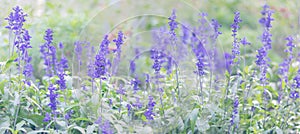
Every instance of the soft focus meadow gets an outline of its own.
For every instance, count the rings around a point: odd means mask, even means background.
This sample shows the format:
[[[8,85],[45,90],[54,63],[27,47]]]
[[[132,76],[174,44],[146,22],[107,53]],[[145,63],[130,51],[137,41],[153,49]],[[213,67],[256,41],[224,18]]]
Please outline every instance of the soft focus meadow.
[[[100,0],[86,1],[82,0],[58,1],[30,0],[26,1],[12,0],[2,0],[0,4],[1,9],[0,18],[0,134],[39,134],[56,133],[93,134],[134,133],[143,134],[180,133],[184,134],[229,133],[235,134],[262,133],[271,134],[300,133],[300,48],[300,2],[285,0],[264,1],[256,0],[252,2],[235,0],[214,1],[200,0],[151,0],[147,1],[125,0]]]

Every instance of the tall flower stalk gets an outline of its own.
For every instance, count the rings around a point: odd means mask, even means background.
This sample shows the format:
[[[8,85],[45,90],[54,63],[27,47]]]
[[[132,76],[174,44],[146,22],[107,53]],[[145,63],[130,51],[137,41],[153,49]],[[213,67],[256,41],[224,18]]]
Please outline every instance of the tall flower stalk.
[[[154,62],[152,66],[153,70],[154,69],[155,74],[155,78],[154,81],[155,79],[156,88],[159,93],[160,97],[160,101],[162,109],[164,115],[165,117],[164,110],[164,106],[162,98],[163,91],[164,92],[162,87],[160,87],[160,78],[162,78],[162,75],[160,73],[161,67],[162,69],[162,63],[164,62],[163,58],[164,60],[165,54],[161,51],[156,49],[152,49],[150,53],[151,53],[151,58]]]
[[[200,40],[198,43],[198,45],[193,47],[193,51],[196,57],[196,64],[197,70],[194,72],[197,74],[199,81],[199,87],[200,89],[199,94],[201,97],[201,104],[205,103],[204,102],[203,85],[203,77],[205,74],[205,68],[206,66],[205,59],[206,61],[205,56],[206,51],[202,43],[201,42]]]
[[[47,29],[45,32],[44,40],[47,41],[42,45],[40,47],[40,51],[42,56],[41,56],[44,61],[46,76],[48,76],[48,89],[49,93],[48,95],[50,102],[48,105],[50,107],[51,111],[51,113],[46,113],[44,120],[46,122],[50,121],[51,120],[56,121],[56,117],[58,113],[57,110],[57,106],[58,102],[57,97],[58,99],[58,92],[57,94],[58,89],[55,84],[57,84],[50,81],[50,77],[51,77],[57,74],[62,71],[63,68],[62,65],[66,66],[65,65],[64,60],[62,64],[57,64],[56,53],[56,48],[52,45],[53,41],[53,32],[51,29]],[[65,81],[60,78],[61,79],[56,82],[63,88],[65,87]]]
[[[223,27],[222,26],[216,19],[212,19],[211,22],[211,24],[213,27],[214,32],[212,36],[211,37],[213,46],[211,55],[210,56],[211,63],[210,70],[210,82],[209,86],[210,84],[209,93],[209,100],[211,100],[211,98],[210,98],[212,93],[213,83],[213,79],[214,71],[216,71],[216,63],[215,59],[217,48],[216,50],[216,46],[217,38],[223,33],[219,31],[219,28]]]
[[[106,75],[108,74],[108,67],[109,63],[110,63],[108,58],[107,57],[108,53],[109,55],[109,49],[108,47],[110,42],[107,35],[105,35],[103,40],[102,41],[100,45],[100,48],[98,52],[95,57],[94,68],[95,66],[94,73],[94,78],[99,78],[100,82],[100,89],[101,101],[100,99],[101,107],[101,113],[102,111],[102,98],[103,100],[102,91],[102,80],[106,79]]]
[[[123,45],[125,37],[123,33],[121,32],[123,31],[119,31],[118,33],[118,37],[112,41],[115,42],[116,46],[116,49],[114,50],[115,56],[113,63],[112,70],[112,75],[115,75],[117,72],[118,66],[120,65],[118,65],[120,61],[121,55],[122,50],[121,52],[121,46]]]
[[[22,73],[25,77],[25,80],[23,81],[25,84],[30,86],[31,84],[29,80],[32,75],[33,69],[33,68],[30,62],[31,62],[31,58],[28,53],[28,49],[33,47],[30,44],[31,35],[30,37],[28,30],[26,30],[23,26],[25,21],[26,21],[25,17],[27,16],[19,6],[16,6],[7,18],[4,19],[8,21],[8,25],[4,28],[6,28],[10,30],[9,42],[9,57],[13,56],[15,46],[17,49],[18,58],[14,61],[18,63],[17,64],[19,73],[19,87],[18,94],[20,94],[23,87],[21,77]],[[14,125],[14,129],[16,129],[16,125],[21,105],[18,103],[16,108],[15,111],[15,116],[13,124]],[[9,70],[9,81],[11,78],[11,70]],[[12,43],[14,44],[12,45],[10,44],[11,42],[11,38],[13,38]],[[9,86],[10,88],[10,83]]]
[[[269,58],[267,57],[268,53],[268,51],[272,48],[271,44],[272,42],[272,38],[271,40],[272,35],[270,32],[271,27],[272,27],[271,23],[274,19],[272,17],[273,11],[270,10],[268,5],[264,5],[262,10],[261,13],[263,17],[259,20],[259,22],[262,26],[264,30],[262,35],[261,36],[261,41],[263,45],[258,51],[258,53],[256,56],[257,58],[256,63],[257,65],[260,69],[260,82],[263,88],[263,92],[262,96],[265,110],[268,108],[266,107],[268,98],[267,97],[267,91],[266,87],[267,81],[266,75],[269,64],[268,65]],[[266,120],[264,115],[264,119],[263,126],[265,126],[265,122]],[[265,113],[263,114],[266,114],[266,110]]]

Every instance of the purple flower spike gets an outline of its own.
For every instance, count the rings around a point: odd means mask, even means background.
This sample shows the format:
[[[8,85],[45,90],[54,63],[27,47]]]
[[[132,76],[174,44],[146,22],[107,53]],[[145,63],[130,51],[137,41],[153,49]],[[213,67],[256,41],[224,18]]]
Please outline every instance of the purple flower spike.
[[[239,123],[235,122],[235,120],[238,115],[238,111],[239,113],[238,109],[239,101],[237,96],[234,101],[233,107],[233,111],[232,116],[230,122],[232,127],[235,123],[237,127],[239,125],[237,124]]]
[[[49,122],[51,119],[51,117],[49,113],[46,113],[44,118],[43,121],[45,122]]]
[[[94,77],[96,78],[100,78],[107,74],[108,73],[107,70],[109,69],[107,69],[109,65],[109,61],[106,57],[108,53],[109,55],[109,50],[108,46],[110,42],[108,39],[108,36],[106,35],[103,40],[101,44],[100,43],[100,48],[96,56],[95,57],[95,61],[94,66],[95,64],[95,70]]]
[[[147,120],[151,120],[155,119],[153,118],[155,115],[153,112],[155,104],[157,103],[153,101],[153,97],[151,96],[149,96],[149,100],[147,109],[145,113],[143,114],[146,116]]]
[[[233,24],[231,24],[232,31],[232,35],[234,39],[233,42],[232,46],[233,46],[232,50],[232,54],[233,62],[237,64],[239,63],[239,59],[236,60],[238,61],[233,60],[237,58],[239,58],[240,52],[240,45],[237,38],[237,32],[240,27],[239,28],[239,24],[242,20],[240,18],[240,14],[239,12],[235,12],[235,15]]]
[[[170,29],[169,33],[170,33],[172,40],[176,40],[176,36],[175,29],[179,28],[178,27],[178,25],[176,21],[176,11],[174,8],[171,15],[168,19],[171,21],[168,22]]]
[[[15,6],[17,7],[13,8],[13,12],[11,12],[9,16],[6,18],[4,19],[8,21],[8,26],[4,27],[11,30],[16,34],[18,34],[22,31],[23,27],[23,23],[26,21],[25,18],[27,16],[19,6]]]
[[[48,86],[49,94],[50,95],[48,95],[50,99],[50,104],[49,102],[48,107],[49,105],[53,113],[55,113],[55,112],[57,109],[58,100],[57,102],[58,94],[56,92],[57,89],[52,85],[54,84],[50,84],[49,88]]]

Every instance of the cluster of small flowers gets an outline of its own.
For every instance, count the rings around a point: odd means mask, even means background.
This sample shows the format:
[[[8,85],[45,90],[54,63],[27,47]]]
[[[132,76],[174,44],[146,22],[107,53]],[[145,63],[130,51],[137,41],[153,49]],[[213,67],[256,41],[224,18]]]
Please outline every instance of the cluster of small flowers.
[[[287,74],[290,67],[291,61],[292,63],[293,55],[293,48],[296,47],[294,43],[293,42],[293,38],[290,36],[285,39],[288,41],[286,45],[287,49],[284,51],[288,53],[288,58],[284,59],[284,60],[279,66],[278,74],[279,72],[280,76],[281,74],[285,82],[288,82]]]
[[[196,65],[197,67],[197,71],[194,71],[200,76],[206,75],[205,74],[205,65],[206,67],[205,60],[206,60],[205,57],[206,51],[202,43],[200,42],[198,42],[198,45],[194,47],[193,46],[193,51],[195,55],[197,60]]]
[[[95,62],[94,64],[95,70],[93,78],[101,78],[108,73],[107,70],[108,70],[107,68],[110,62],[108,58],[106,57],[109,53],[109,48],[108,48],[110,41],[109,42],[108,37],[106,34],[105,36],[101,44],[100,43],[100,48],[96,56],[95,57]]]
[[[114,63],[112,67],[113,67],[112,70],[113,71],[112,74],[114,75],[116,73],[118,65],[120,61],[121,53],[121,47],[124,42],[125,37],[123,33],[121,32],[123,31],[119,31],[118,33],[118,37],[112,41],[115,42],[116,46],[116,49],[112,51],[116,54],[114,61]]]
[[[238,109],[239,101],[237,96],[234,100],[233,107],[233,111],[232,116],[230,122],[232,127],[235,123],[237,128],[238,127],[238,123],[236,122],[236,118],[238,114]]]
[[[51,76],[57,75],[59,79],[58,79],[55,84],[51,82],[50,80],[49,83],[50,84],[48,88],[49,92],[48,96],[50,99],[50,103],[48,104],[51,109],[51,114],[47,113],[46,114],[44,120],[45,121],[49,121],[51,120],[51,116],[52,114],[54,119],[57,115],[58,93],[57,94],[58,87],[54,84],[58,85],[60,90],[63,90],[67,88],[66,84],[65,75],[66,77],[65,71],[68,67],[68,61],[66,57],[62,54],[60,61],[57,60],[56,55],[56,50],[55,46],[51,45],[53,44],[53,32],[50,28],[45,31],[45,35],[44,38],[46,42],[42,45],[40,47],[41,57],[43,58],[46,72],[46,76],[53,77]],[[59,43],[59,47],[62,52],[64,47],[62,43]],[[71,114],[72,113],[69,113],[69,118]]]
[[[174,40],[172,41],[176,40],[176,36],[175,29],[179,28],[178,27],[178,25],[176,21],[176,11],[177,10],[173,9],[172,14],[168,19],[170,20],[168,23],[170,27],[170,31],[169,32],[171,36],[171,40]]]
[[[147,109],[145,113],[144,114],[147,119],[147,120],[151,120],[155,119],[153,118],[155,115],[153,112],[154,107],[156,103],[157,102],[153,101],[153,97],[151,96],[149,96],[149,100]]]
[[[43,55],[41,56],[44,61],[45,68],[46,74],[46,76],[52,77],[54,75],[54,71],[53,68],[55,68],[56,64],[56,51],[55,47],[51,45],[53,42],[53,31],[51,29],[47,29],[45,33],[44,39],[46,42],[42,45],[40,47],[40,53]]]
[[[113,129],[112,129],[109,121],[107,120],[106,120],[103,122],[101,117],[100,117],[95,121],[96,122],[94,123],[99,125],[99,130],[101,130],[102,134],[113,134],[114,133]]]
[[[57,71],[57,75],[59,78],[56,83],[59,85],[61,90],[63,90],[67,88],[66,86],[66,82],[65,77],[66,75],[64,70],[68,68],[68,62],[67,58],[62,55],[62,56],[59,63],[58,62]],[[63,44],[61,43],[59,43],[59,47],[62,51],[63,49]]]
[[[239,23],[243,21],[240,18],[240,14],[239,12],[235,12],[234,21],[232,25],[231,24],[232,31],[232,35],[234,39],[233,42],[232,46],[233,46],[232,50],[232,54],[233,62],[234,63],[238,64],[239,63],[239,59],[236,60],[236,58],[240,58],[238,57],[240,54],[240,48],[239,44],[240,46],[237,36],[237,32],[240,27],[239,28]]]
[[[30,40],[31,36],[29,34],[28,30],[24,29],[23,26],[25,24],[22,24],[26,21],[25,17],[27,16],[19,6],[16,6],[7,18],[4,19],[8,21],[8,25],[4,28],[6,28],[10,30],[14,33],[15,37],[14,43],[13,47],[16,47],[19,54],[19,57],[14,61],[18,62],[18,68],[21,76],[21,62],[25,63],[24,64],[23,68],[23,72],[22,72],[26,79],[24,82],[28,85],[30,85],[30,81],[28,81],[28,80],[32,74],[33,70],[32,64],[30,63],[32,58],[28,55],[28,49],[33,47],[30,44]]]
[[[134,93],[135,93],[140,89],[139,86],[141,83],[142,82],[138,79],[137,75],[133,80],[132,79],[130,84],[133,86]]]
[[[266,74],[268,65],[267,63],[269,59],[267,59],[267,54],[269,49],[270,50],[272,48],[271,45],[272,40],[271,39],[272,34],[270,33],[271,23],[274,19],[271,17],[273,13],[274,12],[270,10],[268,5],[266,5],[263,7],[263,11],[260,13],[264,16],[259,21],[262,25],[264,27],[264,31],[262,35],[261,40],[263,44],[263,46],[258,50],[258,54],[256,56],[257,58],[256,63],[260,68],[261,72],[261,76],[260,79],[261,83],[266,84]]]

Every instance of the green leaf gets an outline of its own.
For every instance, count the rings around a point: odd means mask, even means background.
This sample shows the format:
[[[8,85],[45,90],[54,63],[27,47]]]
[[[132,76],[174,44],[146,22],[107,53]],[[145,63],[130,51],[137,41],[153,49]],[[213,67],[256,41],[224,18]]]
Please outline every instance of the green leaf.
[[[38,126],[33,120],[25,118],[22,119],[28,122],[28,123],[34,125],[35,127],[39,127]]]
[[[142,121],[146,122],[147,120],[145,116],[143,114],[141,117]]]
[[[89,122],[91,121],[87,118],[83,117],[79,117],[72,120],[77,121],[85,121]]]
[[[76,126],[72,128],[78,130],[81,134],[85,134],[85,132],[84,128],[77,126]]]
[[[50,131],[46,130],[36,130],[38,131],[33,131],[26,133],[29,134],[35,134],[46,133],[50,133]]]
[[[36,105],[36,107],[37,105],[39,109],[42,110],[43,109],[35,100],[30,98],[27,96],[24,97],[30,102]]]
[[[9,69],[11,65],[15,60],[18,56],[17,53],[14,53],[12,57],[9,58],[11,59],[9,59],[5,62],[4,69],[3,67],[2,72],[7,72],[5,71]]]
[[[178,128],[180,131],[183,131],[185,126],[181,117],[179,117],[177,122]]]
[[[24,125],[26,123],[23,119],[22,121],[16,124],[16,130],[20,130]]]
[[[0,82],[0,88],[1,94],[4,94],[4,87],[7,81],[8,80],[4,80]]]

